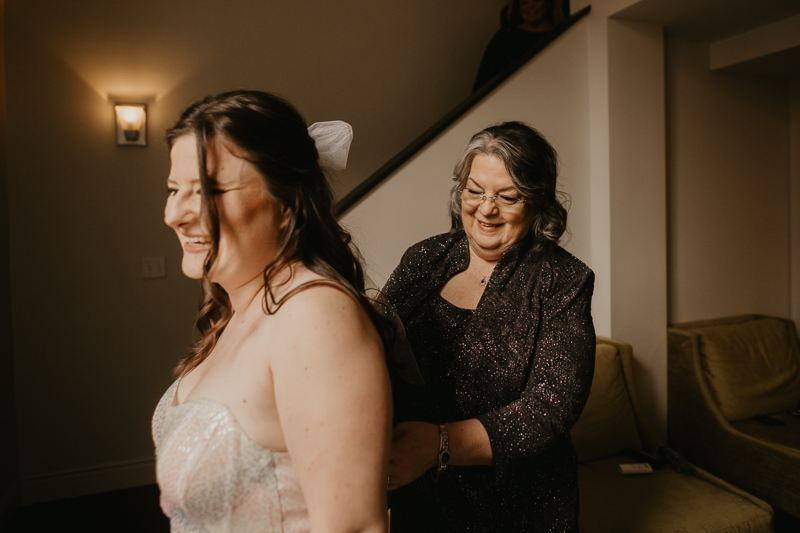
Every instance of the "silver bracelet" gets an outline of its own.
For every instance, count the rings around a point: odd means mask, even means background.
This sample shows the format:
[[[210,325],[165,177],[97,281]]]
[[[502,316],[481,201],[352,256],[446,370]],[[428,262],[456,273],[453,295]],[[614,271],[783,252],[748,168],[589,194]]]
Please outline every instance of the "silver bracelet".
[[[435,468],[435,473],[433,467],[431,470],[431,474],[435,482],[438,481],[439,476],[448,466],[451,457],[449,445],[449,437],[447,429],[443,423],[437,427],[439,427],[439,443],[438,464]]]

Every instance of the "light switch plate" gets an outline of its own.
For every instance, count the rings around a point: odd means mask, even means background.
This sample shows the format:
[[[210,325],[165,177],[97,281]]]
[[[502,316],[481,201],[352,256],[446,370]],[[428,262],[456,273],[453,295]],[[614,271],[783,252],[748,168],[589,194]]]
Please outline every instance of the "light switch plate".
[[[158,256],[154,257],[143,257],[143,279],[161,278],[166,277],[165,260],[165,256]]]

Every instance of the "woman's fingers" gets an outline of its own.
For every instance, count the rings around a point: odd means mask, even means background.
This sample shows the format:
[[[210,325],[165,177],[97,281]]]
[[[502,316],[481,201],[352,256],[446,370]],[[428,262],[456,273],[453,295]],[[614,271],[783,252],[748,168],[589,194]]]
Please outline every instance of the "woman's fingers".
[[[393,431],[393,437],[390,454],[387,483],[387,489],[393,490],[412,482],[424,474],[426,470],[437,464],[439,441],[438,427],[434,424],[423,422],[404,422],[396,426]]]

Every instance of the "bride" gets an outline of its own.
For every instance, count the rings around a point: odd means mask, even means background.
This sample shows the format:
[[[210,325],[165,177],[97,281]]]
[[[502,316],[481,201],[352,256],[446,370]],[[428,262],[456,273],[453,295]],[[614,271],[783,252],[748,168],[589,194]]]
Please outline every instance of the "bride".
[[[270,94],[253,91],[236,91],[212,96],[190,106],[167,135],[171,159],[165,221],[175,231],[183,249],[182,270],[188,277],[202,280],[205,298],[195,326],[201,337],[175,370],[178,378],[159,403],[153,421],[162,509],[170,517],[172,531],[246,532],[251,531],[377,532],[386,530],[385,486],[391,426],[391,401],[384,352],[391,327],[364,296],[364,273],[349,246],[350,238],[333,217],[331,192],[319,164],[321,137],[336,138],[336,132],[313,131],[317,144],[293,106]],[[334,154],[346,156],[350,136]]]

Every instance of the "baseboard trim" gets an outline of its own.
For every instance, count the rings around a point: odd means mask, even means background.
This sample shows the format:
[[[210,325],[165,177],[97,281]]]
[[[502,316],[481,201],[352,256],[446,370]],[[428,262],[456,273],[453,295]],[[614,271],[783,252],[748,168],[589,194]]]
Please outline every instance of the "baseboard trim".
[[[21,484],[21,504],[25,505],[128,488],[155,483],[155,459],[144,459],[84,469],[79,469],[40,476],[36,476],[22,479]]]
[[[3,531],[10,523],[16,510],[20,504],[20,483],[16,481],[0,499],[0,531]]]

